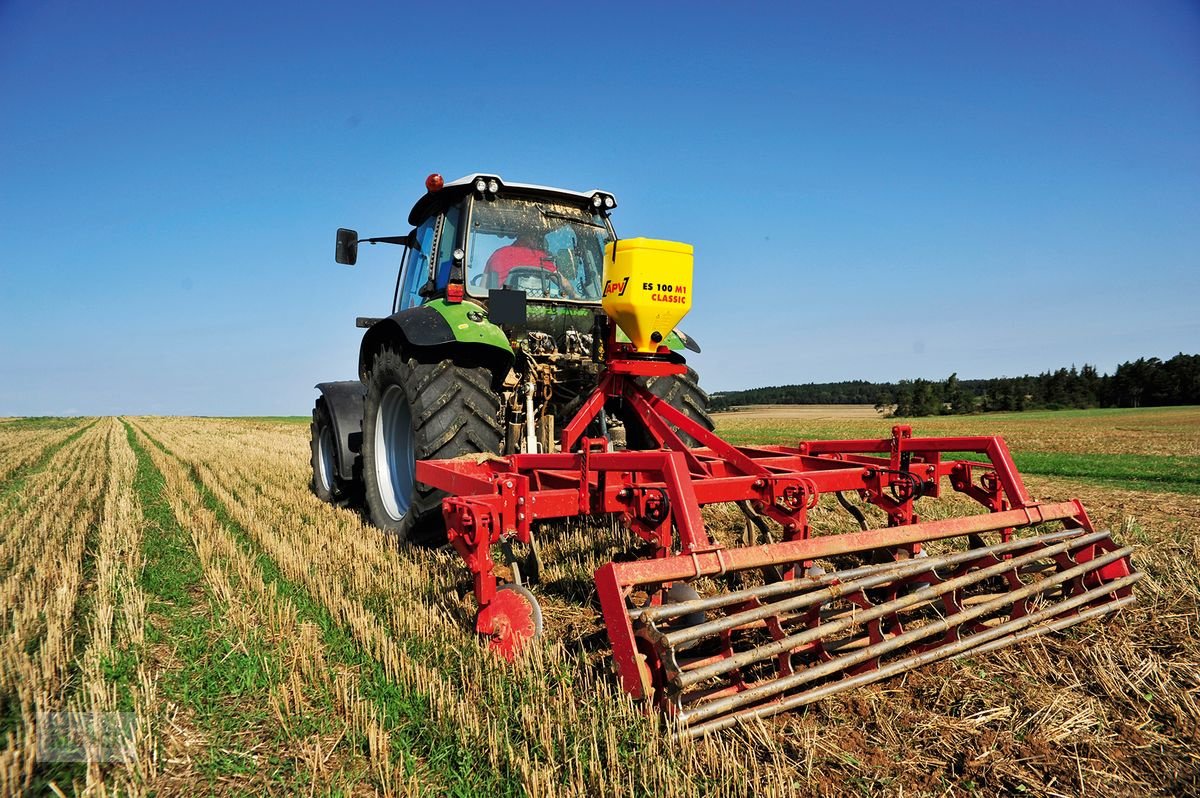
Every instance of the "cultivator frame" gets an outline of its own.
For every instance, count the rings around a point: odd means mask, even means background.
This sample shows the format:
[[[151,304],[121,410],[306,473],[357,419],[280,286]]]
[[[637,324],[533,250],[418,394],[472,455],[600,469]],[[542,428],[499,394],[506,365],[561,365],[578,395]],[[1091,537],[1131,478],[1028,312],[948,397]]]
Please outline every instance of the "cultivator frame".
[[[1132,601],[1131,585],[1139,579],[1125,550],[1094,528],[1079,500],[1043,504],[1031,498],[1001,437],[913,437],[910,426],[894,426],[891,438],[800,442],[794,446],[733,446],[641,386],[634,378],[684,373],[685,366],[662,355],[638,355],[610,339],[610,354],[597,386],[561,434],[561,452],[417,462],[416,479],[450,493],[442,504],[449,541],[470,568],[479,609],[477,628],[501,654],[511,658],[535,635],[536,602],[529,593],[500,589],[491,547],[511,541],[532,544],[534,522],[580,516],[615,515],[655,552],[650,559],[607,563],[594,577],[622,688],[634,697],[652,699],[685,724],[683,734],[697,734],[805,704],[839,690],[892,675],[937,659],[991,650],[1119,609]],[[706,504],[737,503],[765,533],[764,516],[780,524],[783,540],[726,548],[707,534],[699,509]],[[868,528],[861,514],[839,495],[863,528],[848,534],[814,534],[808,515],[823,494],[853,493],[887,513],[888,527]],[[651,451],[608,451],[608,440],[583,434],[612,398],[625,403],[662,447]],[[917,498],[941,496],[943,479],[988,511],[979,515],[922,521],[913,508]],[[667,597],[671,584],[755,572],[770,574],[765,584],[708,597]],[[873,555],[879,560],[844,571],[823,573],[815,562],[845,555]],[[968,551],[929,558],[921,544],[958,537],[970,539]],[[1061,531],[1018,539],[1015,530],[1055,522]],[[936,614],[913,625],[903,613],[934,605]],[[1002,593],[965,598],[975,587],[1002,584]],[[738,650],[739,637],[754,632],[760,636],[747,650]],[[830,636],[860,629],[859,637],[833,642]],[[943,457],[949,453],[978,454],[982,461]],[[700,443],[698,449],[685,446],[681,433]],[[1038,567],[1043,578],[1032,582],[1027,575]],[[996,534],[1000,542],[986,545],[983,535]],[[648,598],[641,607],[630,599],[638,593]],[[1043,605],[1050,592],[1060,601]],[[993,617],[1005,606],[1008,617]]]

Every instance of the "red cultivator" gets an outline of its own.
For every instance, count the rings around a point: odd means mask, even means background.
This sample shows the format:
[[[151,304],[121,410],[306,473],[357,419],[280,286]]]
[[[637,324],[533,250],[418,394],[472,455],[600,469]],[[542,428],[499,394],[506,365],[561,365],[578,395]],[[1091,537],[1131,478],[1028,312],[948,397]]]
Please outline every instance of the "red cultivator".
[[[653,700],[697,734],[776,713],[943,658],[980,654],[1118,610],[1132,601],[1131,587],[1141,576],[1107,532],[1096,532],[1079,501],[1045,504],[1031,500],[1001,437],[920,438],[898,425],[889,439],[803,442],[795,446],[733,447],[639,385],[633,376],[680,373],[683,365],[627,353],[608,362],[598,387],[562,433],[560,454],[516,454],[484,460],[420,461],[416,479],[450,492],[443,506],[449,539],[470,568],[480,609],[476,628],[511,658],[541,624],[536,602],[527,590],[498,588],[491,547],[509,540],[531,543],[535,522],[581,515],[620,514],[628,528],[655,549],[654,558],[606,564],[596,572],[597,591],[622,686],[632,695]],[[616,397],[628,404],[663,448],[650,451],[608,451],[607,440],[583,437],[583,430]],[[735,501],[765,536],[770,518],[782,529],[782,540],[724,548],[705,532],[701,506]],[[914,513],[915,500],[940,496],[944,479],[988,510],[982,514],[924,522]],[[834,494],[863,526],[857,533],[821,535],[809,525],[809,512],[823,494]],[[885,510],[889,526],[871,530],[846,492]],[[967,545],[931,556],[921,544],[956,538]],[[1051,524],[1059,530],[1020,538],[1018,530]],[[704,448],[687,448],[678,433],[688,435]],[[959,459],[962,452],[982,455],[983,463]]]

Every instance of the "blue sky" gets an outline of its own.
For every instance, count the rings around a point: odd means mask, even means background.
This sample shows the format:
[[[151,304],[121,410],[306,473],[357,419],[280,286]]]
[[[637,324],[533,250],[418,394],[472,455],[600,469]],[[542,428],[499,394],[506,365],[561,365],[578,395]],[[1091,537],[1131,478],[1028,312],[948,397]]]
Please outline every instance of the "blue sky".
[[[367,249],[354,270],[333,264],[333,232],[339,225],[378,235],[399,233],[428,173],[496,172],[508,180],[611,189],[621,202],[614,217],[620,235],[678,239],[696,245],[695,306],[684,326],[705,348],[694,360],[709,391],[811,381],[1016,374],[1087,362],[1107,372],[1122,360],[1200,350],[1200,6],[1185,2],[488,4],[229,4],[8,2],[0,7],[0,415],[86,413],[299,414],[309,412],[316,381],[354,377],[358,337],[354,316],[383,314],[390,304],[396,264],[391,248]]]

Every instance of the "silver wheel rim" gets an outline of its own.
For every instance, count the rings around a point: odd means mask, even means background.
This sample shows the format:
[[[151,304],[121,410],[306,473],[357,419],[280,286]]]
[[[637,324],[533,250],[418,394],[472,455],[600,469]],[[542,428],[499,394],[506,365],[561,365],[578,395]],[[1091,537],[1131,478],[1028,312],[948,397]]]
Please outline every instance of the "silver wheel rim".
[[[378,408],[375,427],[375,467],[380,496],[386,513],[394,521],[400,521],[407,513],[411,505],[415,479],[415,460],[410,407],[402,387],[393,385],[385,389]]]
[[[323,490],[332,494],[333,476],[335,472],[334,457],[334,442],[332,428],[328,425],[323,425],[318,438],[318,479]]]

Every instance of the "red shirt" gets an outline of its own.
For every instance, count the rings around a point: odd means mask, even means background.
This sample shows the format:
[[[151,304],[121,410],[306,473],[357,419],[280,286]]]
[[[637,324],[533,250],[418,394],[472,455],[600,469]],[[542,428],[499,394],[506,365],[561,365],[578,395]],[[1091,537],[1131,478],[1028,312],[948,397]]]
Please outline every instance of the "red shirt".
[[[510,271],[517,267],[539,267],[551,272],[556,272],[556,267],[550,254],[546,251],[517,244],[512,244],[496,250],[489,258],[485,266],[485,270],[496,274],[500,285],[504,284]]]

